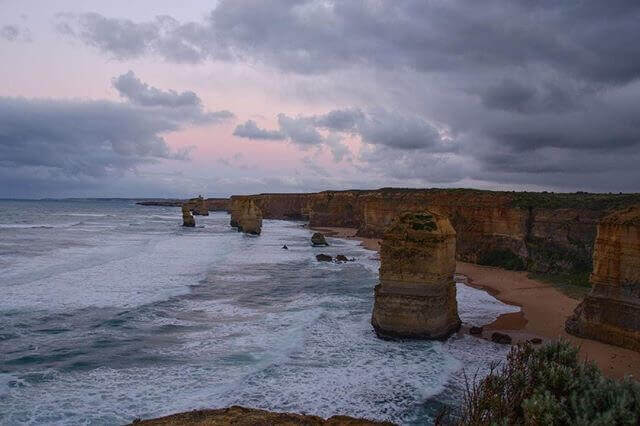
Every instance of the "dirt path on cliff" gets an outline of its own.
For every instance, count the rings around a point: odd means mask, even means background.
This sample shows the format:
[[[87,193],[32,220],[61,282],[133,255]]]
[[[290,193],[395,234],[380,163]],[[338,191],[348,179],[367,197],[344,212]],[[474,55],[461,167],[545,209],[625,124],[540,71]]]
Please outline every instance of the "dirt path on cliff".
[[[526,272],[517,272],[463,262],[457,262],[456,273],[466,276],[469,285],[486,290],[495,297],[505,303],[521,307],[521,312],[503,315],[494,322],[484,328],[489,331],[503,331],[513,336],[516,341],[539,337],[545,340],[564,338],[579,346],[583,357],[594,361],[608,377],[620,378],[630,374],[640,380],[640,353],[622,348],[591,340],[579,338],[568,334],[564,329],[565,320],[572,313],[579,302],[565,295],[549,284],[529,278]],[[363,247],[376,252],[379,248],[379,239],[355,237],[357,230],[353,228],[325,227],[312,229],[332,237],[360,240]]]

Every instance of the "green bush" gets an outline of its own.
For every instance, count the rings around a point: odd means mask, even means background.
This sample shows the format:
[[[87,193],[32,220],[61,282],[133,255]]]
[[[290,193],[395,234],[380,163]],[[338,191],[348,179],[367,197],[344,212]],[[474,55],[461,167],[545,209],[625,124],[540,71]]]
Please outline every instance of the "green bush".
[[[504,269],[520,271],[526,269],[526,264],[522,257],[518,256],[510,250],[506,249],[496,249],[482,255],[478,262],[481,265],[500,267],[504,268]]]
[[[505,364],[500,370],[494,364],[489,375],[480,381],[468,382],[463,404],[452,424],[466,425],[640,425],[640,384],[629,377],[621,381],[605,378],[595,364],[580,361],[577,348],[565,341],[547,344],[538,350],[527,344],[512,347]]]

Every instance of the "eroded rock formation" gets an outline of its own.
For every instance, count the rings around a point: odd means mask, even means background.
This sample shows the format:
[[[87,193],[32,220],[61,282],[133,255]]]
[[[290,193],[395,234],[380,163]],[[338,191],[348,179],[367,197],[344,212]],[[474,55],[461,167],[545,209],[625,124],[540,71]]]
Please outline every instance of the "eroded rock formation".
[[[406,213],[398,217],[384,233],[381,249],[380,284],[375,287],[375,300],[371,323],[380,337],[401,337],[435,339],[445,338],[459,329],[461,323],[457,312],[456,289],[454,281],[456,234],[450,222],[445,216],[429,212]]]
[[[293,426],[297,425],[314,426],[359,426],[392,425],[393,423],[372,421],[339,415],[333,416],[327,419],[318,416],[289,413],[281,413],[236,406],[226,408],[206,410],[196,410],[154,419],[133,421],[136,425],[159,426],[187,425],[191,426],[234,425],[280,425]]]
[[[258,235],[261,233],[262,221],[262,213],[250,197],[234,197],[231,206],[231,218],[230,225],[236,227],[238,231],[250,234]]]
[[[592,290],[578,306],[573,315],[566,321],[566,329],[569,333],[640,351],[640,206],[633,206],[606,216],[598,226],[593,259],[593,272],[591,276]]]
[[[209,216],[209,211],[208,206],[206,202],[202,196],[198,196],[197,198],[193,198],[184,203],[191,211],[194,215],[198,215]]]
[[[405,212],[429,210],[447,216],[457,233],[457,259],[465,261],[517,269],[524,268],[532,272],[570,274],[586,281],[591,270],[591,259],[598,221],[610,210],[640,203],[640,194],[537,193],[529,192],[503,192],[462,189],[403,189],[388,188],[376,190],[328,191],[305,194],[263,194],[231,198],[250,197],[262,211],[265,219],[309,219],[310,227],[353,227],[358,229],[357,236],[380,238],[392,219]]]
[[[183,226],[188,227],[195,227],[195,220],[188,206],[184,205],[182,206]]]

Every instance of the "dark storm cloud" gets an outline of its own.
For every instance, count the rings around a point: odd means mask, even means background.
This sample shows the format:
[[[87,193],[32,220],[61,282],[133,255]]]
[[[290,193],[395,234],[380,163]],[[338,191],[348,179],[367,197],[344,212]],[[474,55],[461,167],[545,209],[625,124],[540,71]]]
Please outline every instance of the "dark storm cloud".
[[[603,82],[629,82],[638,76],[640,65],[635,41],[638,34],[639,3],[634,1],[538,1],[534,2],[494,0],[485,2],[466,0],[435,2],[408,0],[390,2],[364,1],[276,1],[272,2],[227,0],[220,3],[203,22],[180,23],[169,16],[159,16],[149,22],[136,22],[89,13],[77,17],[61,16],[78,28],[73,33],[81,39],[118,58],[127,58],[153,53],[178,62],[197,62],[213,57],[250,56],[296,72],[313,72],[365,63],[394,68],[409,67],[424,71],[439,71],[472,66],[478,69],[501,67],[519,67],[539,64],[585,79]]]
[[[366,112],[356,108],[333,110],[321,115],[290,117],[285,114],[278,114],[279,130],[267,130],[259,128],[254,121],[250,120],[243,124],[236,127],[234,135],[251,139],[283,139],[287,138],[300,145],[314,145],[327,144],[328,139],[321,134],[318,130],[326,130],[335,134],[341,133],[360,137],[363,142],[368,144],[385,146],[400,150],[413,150],[424,149],[430,152],[450,152],[456,149],[455,144],[444,139],[436,128],[419,116],[406,115],[381,109],[377,109]],[[331,142],[335,145],[335,136]]]
[[[394,1],[292,1],[222,0],[203,21],[181,23],[169,17],[157,17],[145,23],[91,14],[61,19],[78,38],[118,59],[154,54],[168,61],[195,63],[214,59],[266,64],[283,72],[309,76],[342,76],[345,88],[374,87],[366,101],[341,103],[360,107],[334,110],[320,116],[279,116],[277,130],[263,130],[252,122],[236,128],[236,136],[259,139],[286,139],[303,147],[339,144],[339,135],[360,137],[367,147],[360,160],[383,173],[434,182],[465,179],[555,186],[602,187],[603,178],[612,187],[640,181],[640,168],[630,166],[629,153],[640,148],[640,65],[640,1],[553,1],[462,0],[440,1],[404,0]],[[611,170],[602,170],[598,161],[606,157]],[[416,167],[435,161],[427,172]],[[591,176],[583,171],[591,167],[595,171]],[[405,81],[412,81],[414,86],[404,87]]]
[[[200,98],[193,91],[186,91],[179,93],[174,90],[161,90],[151,86],[141,81],[132,71],[128,72],[117,77],[112,80],[113,85],[122,97],[134,104],[147,107],[160,107],[169,108],[174,110],[173,114],[176,114],[175,110],[181,110],[185,119],[195,122],[203,123],[221,121],[226,119],[233,118],[233,114],[229,111],[224,110],[215,112],[205,112]]]
[[[282,132],[275,130],[268,130],[260,128],[255,121],[249,120],[244,123],[237,126],[234,131],[233,135],[244,138],[257,140],[284,140],[285,136]]]
[[[105,183],[108,177],[135,170],[137,166],[165,159],[188,160],[189,150],[172,151],[162,136],[194,123],[200,124],[214,122],[198,103],[198,108],[176,106],[170,103],[153,103],[149,106],[128,102],[115,102],[103,100],[53,100],[0,97],[0,174],[3,182],[12,181],[9,176],[22,177],[25,184],[33,181],[42,183],[44,188],[54,185],[75,185],[85,180],[87,185]],[[176,92],[170,91],[158,91],[164,95]]]

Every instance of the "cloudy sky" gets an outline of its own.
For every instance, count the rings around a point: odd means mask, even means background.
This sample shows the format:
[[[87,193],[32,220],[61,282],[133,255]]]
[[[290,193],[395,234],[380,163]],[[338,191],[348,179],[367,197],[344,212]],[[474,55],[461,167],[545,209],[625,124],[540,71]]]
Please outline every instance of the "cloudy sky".
[[[263,192],[291,192],[393,186],[577,191],[640,191],[640,5],[639,1],[471,0],[340,0],[278,1],[248,0],[176,2],[172,0],[74,1],[0,0],[0,197],[187,196],[199,193],[209,196]]]

